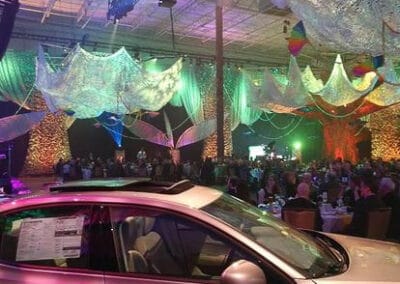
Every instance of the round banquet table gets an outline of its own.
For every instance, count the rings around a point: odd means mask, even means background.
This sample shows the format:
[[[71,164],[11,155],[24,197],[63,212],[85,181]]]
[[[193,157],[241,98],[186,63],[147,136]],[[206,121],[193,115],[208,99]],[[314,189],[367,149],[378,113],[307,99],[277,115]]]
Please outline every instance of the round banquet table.
[[[335,209],[331,208],[327,210],[322,210],[325,208],[320,208],[321,210],[321,217],[323,221],[322,229],[324,232],[339,233],[344,232],[345,228],[351,223],[352,219],[352,213],[347,213],[346,207],[341,209]],[[267,211],[272,215],[277,218],[282,219],[281,210],[276,211],[272,212],[266,209],[265,205],[263,204],[258,206],[261,209]]]
[[[340,233],[344,232],[346,227],[351,223],[352,219],[352,214],[348,213],[339,213],[335,212],[327,213],[322,213],[321,211],[321,217],[323,221],[323,223],[322,228],[324,232]]]

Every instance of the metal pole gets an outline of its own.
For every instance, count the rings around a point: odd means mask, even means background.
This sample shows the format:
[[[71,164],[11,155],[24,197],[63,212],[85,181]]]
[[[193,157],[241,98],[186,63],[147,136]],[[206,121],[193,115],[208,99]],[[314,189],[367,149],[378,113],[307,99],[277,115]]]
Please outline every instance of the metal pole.
[[[223,86],[223,67],[224,63],[223,52],[223,0],[217,0],[216,3],[216,106],[217,114],[216,112],[217,126],[217,158],[224,158],[224,109]]]
[[[170,19],[171,25],[172,41],[172,45],[174,52],[175,50],[175,38],[174,25],[174,21],[173,16],[172,7],[170,7]]]
[[[7,177],[10,178],[11,178],[11,153],[12,147],[10,143],[8,146],[8,168]]]

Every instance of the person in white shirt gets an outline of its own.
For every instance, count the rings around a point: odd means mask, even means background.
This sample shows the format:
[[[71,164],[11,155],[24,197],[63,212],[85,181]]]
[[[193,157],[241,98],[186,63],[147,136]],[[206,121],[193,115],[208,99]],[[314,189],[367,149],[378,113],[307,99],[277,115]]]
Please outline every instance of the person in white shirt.
[[[137,154],[137,159],[140,160],[145,160],[147,159],[147,155],[143,147],[142,147]]]

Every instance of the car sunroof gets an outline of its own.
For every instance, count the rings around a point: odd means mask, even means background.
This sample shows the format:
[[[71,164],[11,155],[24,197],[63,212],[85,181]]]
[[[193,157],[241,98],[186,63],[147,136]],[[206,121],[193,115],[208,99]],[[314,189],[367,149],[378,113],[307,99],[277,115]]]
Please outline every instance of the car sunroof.
[[[169,194],[176,194],[184,191],[194,186],[189,180],[183,180],[179,182],[165,182],[153,181],[149,178],[111,178],[109,179],[97,179],[74,181],[68,182],[50,187],[50,192],[70,192],[93,191],[123,191],[146,192]]]

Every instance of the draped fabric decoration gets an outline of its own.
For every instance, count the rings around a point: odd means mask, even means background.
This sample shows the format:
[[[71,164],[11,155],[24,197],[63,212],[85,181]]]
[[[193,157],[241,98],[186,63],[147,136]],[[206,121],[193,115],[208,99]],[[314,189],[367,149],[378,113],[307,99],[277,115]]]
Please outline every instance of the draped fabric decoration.
[[[36,67],[36,86],[42,93],[49,109],[54,112],[58,110],[73,111],[74,118],[85,118],[98,117],[103,112],[113,113],[117,115],[129,114],[141,109],[156,111],[163,107],[170,100],[177,89],[182,62],[180,59],[166,71],[158,73],[146,73],[140,65],[122,48],[112,55],[101,56],[92,54],[81,48],[78,44],[65,59],[60,70],[53,70],[45,59],[42,48],[39,48],[39,54]]]
[[[258,106],[264,110],[270,109],[275,112],[285,112],[320,121],[324,128],[325,155],[329,158],[335,158],[340,157],[354,162],[358,161],[357,143],[369,138],[368,131],[358,119],[364,116],[384,108],[384,104],[388,104],[400,102],[394,90],[390,88],[386,81],[374,90],[378,77],[375,72],[370,72],[356,80],[350,81],[345,71],[341,58],[337,56],[336,61],[329,78],[325,84],[316,79],[310,68],[306,68],[304,72],[300,73],[294,59],[291,65],[297,67],[289,70],[288,85],[281,84],[271,75],[266,72],[265,80],[260,83],[259,94],[253,94],[252,103],[254,107]],[[390,70],[387,65],[379,69],[394,83],[399,81]],[[286,91],[293,87],[293,93]],[[341,129],[346,131],[337,131]]]
[[[30,109],[29,104],[29,95],[30,91],[33,87],[35,78],[35,54],[31,52],[24,52],[8,51],[0,62],[0,101],[11,101],[26,109]]]
[[[190,127],[184,131],[178,139],[175,146],[171,126],[168,118],[164,112],[164,117],[165,123],[166,133],[146,122],[141,120],[137,120],[127,126],[128,130],[138,137],[150,142],[170,148],[173,161],[176,165],[180,163],[180,157],[179,148],[195,143],[204,139],[209,136],[216,131],[216,119],[207,120],[199,123]]]
[[[312,93],[315,93],[322,89],[324,85],[323,81],[321,79],[317,79],[313,73],[309,65],[307,65],[302,74],[302,79],[308,91]]]
[[[165,133],[148,123],[142,120],[136,120],[128,124],[126,124],[126,128],[132,133],[140,138],[152,143],[163,146],[168,147],[172,147],[174,146],[170,144],[170,141]]]
[[[123,126],[122,121],[120,116],[110,113],[104,112],[97,118],[99,122],[100,122],[110,135],[117,146],[120,147],[122,146],[122,138]]]
[[[288,4],[288,0],[271,0],[271,3],[276,6],[276,7],[280,9],[284,9],[287,8]]]
[[[37,124],[44,118],[45,112],[32,112],[28,113],[10,116],[0,119],[0,143],[6,142],[11,140],[26,133],[32,129],[37,126]]]
[[[187,113],[193,124],[197,124],[204,121],[204,116],[203,109],[202,100],[195,73],[195,66],[191,64],[183,67],[181,74],[181,78],[180,85],[178,91],[170,103],[175,106],[184,106]]]
[[[164,112],[163,111],[163,115],[165,123],[166,134],[168,141],[168,143],[173,149],[174,145],[174,141],[172,128],[170,122],[166,113]]]
[[[359,83],[357,80],[357,84],[353,84],[349,79],[344,68],[342,60],[340,55],[337,55],[335,63],[329,78],[328,80],[322,88],[311,93],[319,96],[325,101],[330,104],[336,106],[346,105],[352,102],[369,93],[374,87],[376,83],[378,78],[374,72],[368,72]]]
[[[210,93],[211,89],[214,89],[215,84],[216,70],[214,65],[202,64],[196,64],[195,70],[196,78],[196,82],[197,82],[201,97],[204,99],[207,94]]]
[[[237,126],[241,123],[247,125],[251,125],[259,119],[262,113],[262,111],[248,106],[248,98],[250,98],[249,92],[251,91],[248,80],[246,80],[246,75],[244,70],[239,73],[239,80],[236,86],[232,100],[231,109],[230,113],[231,123],[231,131],[235,130]]]
[[[386,59],[384,66],[378,68],[378,73],[383,79],[384,77],[384,82],[371,92],[365,99],[376,105],[381,106],[388,106],[400,102],[400,76],[398,76],[394,68],[393,62],[389,59]]]
[[[64,113],[54,114],[49,113],[45,103],[39,93],[34,89],[35,75],[35,59],[36,55],[32,52],[24,52],[8,51],[0,63],[0,101],[10,100],[24,108],[32,110],[34,112],[21,116],[13,116],[4,119],[16,119],[21,120],[25,126],[21,128],[21,124],[12,122],[8,125],[14,133],[20,132],[22,134],[30,130],[30,134],[27,154],[21,175],[53,174],[53,165],[57,162],[59,158],[69,159],[71,155],[70,152],[67,130],[65,122],[67,117]],[[3,129],[0,132],[1,139],[12,139],[9,132]],[[43,114],[39,123],[40,113]]]
[[[320,80],[315,77],[310,67],[306,68],[303,73],[299,70],[295,57],[291,56],[288,73],[288,79],[284,85],[274,77],[267,68],[264,73],[265,76],[261,83],[261,87],[253,86],[254,90],[250,102],[253,107],[268,111],[268,110],[279,113],[288,113],[293,112],[307,106],[316,104],[317,106],[329,105],[329,108],[343,106],[352,103],[362,97],[366,96],[374,87],[378,78],[375,72],[370,72],[364,75],[361,80],[350,81],[343,66],[341,57],[338,55],[328,81],[325,84]]]
[[[382,1],[372,0],[354,1],[332,0],[328,1],[324,0],[288,0],[289,6],[291,10],[299,19],[303,21],[308,37],[312,42],[324,45],[334,50],[340,49],[359,54],[363,53],[367,53],[373,56],[384,54],[400,55],[400,35],[400,6],[398,0],[388,0]],[[384,34],[382,34],[382,24],[384,28]]]
[[[295,57],[291,56],[290,59],[287,84],[283,85],[281,82],[277,81],[268,69],[265,69],[264,76],[264,80],[262,80],[260,87],[254,86],[253,94],[250,100],[251,106],[266,111],[271,111],[279,113],[288,113],[293,111],[296,109],[304,107],[312,102],[305,84],[302,79],[302,74],[297,64]]]

